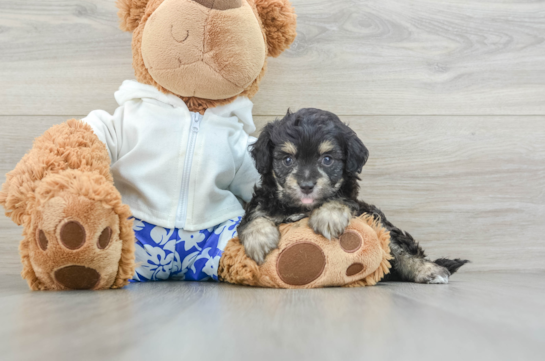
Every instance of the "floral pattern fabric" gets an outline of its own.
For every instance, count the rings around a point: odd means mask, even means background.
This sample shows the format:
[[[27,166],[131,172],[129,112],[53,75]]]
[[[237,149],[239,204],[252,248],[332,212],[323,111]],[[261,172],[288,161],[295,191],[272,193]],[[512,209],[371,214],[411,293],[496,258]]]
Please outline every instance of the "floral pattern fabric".
[[[228,241],[237,235],[237,228],[242,217],[237,217],[212,228],[199,231],[186,231],[182,229],[166,229],[135,218],[133,228],[136,239],[135,251],[137,268],[132,281],[178,280],[195,281],[218,280],[217,272],[220,258]]]

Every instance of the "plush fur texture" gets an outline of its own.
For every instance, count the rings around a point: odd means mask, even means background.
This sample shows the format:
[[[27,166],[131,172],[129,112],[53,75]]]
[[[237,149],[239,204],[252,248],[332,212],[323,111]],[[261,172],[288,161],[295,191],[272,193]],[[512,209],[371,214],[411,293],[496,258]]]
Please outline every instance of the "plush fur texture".
[[[92,265],[101,275],[101,280],[96,288],[118,288],[126,285],[134,272],[134,236],[129,207],[122,204],[120,195],[113,185],[113,180],[110,173],[110,161],[105,145],[98,139],[89,126],[80,121],[72,120],[53,127],[35,140],[33,148],[19,163],[15,169],[7,174],[7,179],[0,192],[0,204],[5,207],[7,216],[11,217],[14,222],[24,227],[20,250],[23,266],[22,275],[28,282],[32,290],[63,289],[54,279],[52,275],[56,268],[70,264]],[[60,246],[58,240],[61,225],[70,220],[78,220],[86,229],[89,236],[84,247],[76,251],[68,250]],[[115,232],[114,238],[105,250],[99,250],[95,245],[102,230],[109,225]],[[44,251],[37,246],[37,235],[43,229],[48,239],[48,248]]]
[[[332,242],[325,238],[315,234],[308,226],[308,219],[304,219],[294,223],[285,224],[280,227],[281,239],[279,246],[268,255],[264,263],[260,265],[246,255],[245,250],[237,237],[228,243],[220,262],[218,273],[220,280],[231,283],[252,286],[279,288],[313,288],[335,286],[357,287],[374,285],[389,272],[390,266],[389,234],[372,216],[364,215],[357,218],[352,219],[346,231],[356,231],[363,241],[361,247],[351,253],[342,249],[338,242]],[[279,260],[283,252],[291,246],[309,242],[322,250],[326,260],[322,273],[315,279],[307,283],[298,285],[286,283],[281,277],[282,271]],[[362,269],[358,274],[347,276],[347,269],[354,264],[362,264]],[[312,266],[305,262],[299,262],[297,271],[305,273],[305,267]]]
[[[265,31],[268,48],[268,55],[276,58],[292,44],[296,37],[296,18],[293,9],[287,1],[283,0],[255,0],[255,5]]]
[[[118,0],[119,15],[122,29],[128,31],[133,31],[133,40],[132,44],[133,54],[133,65],[136,77],[139,82],[155,86],[161,91],[179,96],[188,106],[191,111],[204,113],[206,109],[230,103],[238,96],[246,96],[251,98],[256,94],[267,67],[267,62],[265,58],[260,72],[240,93],[234,96],[227,96],[221,99],[210,99],[193,96],[184,96],[169,90],[154,79],[146,66],[142,52],[142,42],[146,23],[159,6],[165,1],[190,1],[186,0]],[[266,49],[267,55],[276,57],[286,50],[296,37],[296,16],[293,8],[288,0],[241,0],[250,6],[262,28],[261,33],[267,45]],[[216,54],[222,52],[221,48],[215,50]],[[225,44],[225,49],[229,48],[229,44]]]
[[[141,50],[146,68],[154,80],[174,94],[187,97],[196,97],[214,100],[219,100],[238,95],[254,82],[263,67],[267,52],[261,25],[255,15],[251,6],[246,2],[241,2],[240,6],[226,11],[210,9],[195,1],[165,0],[148,19],[144,27]],[[218,3],[228,5],[228,1]]]
[[[248,255],[258,262],[262,262],[273,247],[271,239],[272,230],[260,233],[252,232],[252,223],[265,218],[277,226],[282,223],[293,222],[305,217],[310,217],[309,224],[315,232],[331,239],[336,239],[343,231],[353,215],[369,214],[390,232],[391,242],[390,246],[393,257],[393,270],[390,278],[421,283],[447,283],[450,275],[468,261],[457,259],[440,259],[435,262],[427,260],[423,250],[411,235],[394,226],[379,209],[358,199],[359,187],[359,175],[370,154],[356,134],[333,113],[316,109],[303,109],[295,113],[288,113],[284,118],[268,124],[263,130],[251,151],[262,178],[261,187],[256,187],[254,196],[247,206],[245,215],[239,227],[239,235]]]
[[[131,32],[136,29],[144,14],[147,5],[150,0],[117,0],[116,6],[119,8],[118,15],[120,19],[120,27],[123,31],[127,31]]]

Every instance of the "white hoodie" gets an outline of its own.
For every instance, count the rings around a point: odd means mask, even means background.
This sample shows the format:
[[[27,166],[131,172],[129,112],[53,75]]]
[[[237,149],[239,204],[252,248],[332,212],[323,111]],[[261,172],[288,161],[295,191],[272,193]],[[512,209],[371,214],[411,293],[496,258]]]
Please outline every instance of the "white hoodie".
[[[185,103],[175,95],[162,93],[154,87],[133,81],[125,81],[114,95],[119,105],[113,116],[104,111],[98,110],[91,112],[83,121],[89,124],[99,138],[107,146],[111,161],[111,169],[116,187],[121,193],[123,202],[129,205],[134,216],[152,224],[168,228],[182,228],[189,231],[201,230],[215,226],[227,220],[245,214],[238,198],[248,202],[251,198],[254,185],[258,182],[259,176],[247,148],[256,139],[248,135],[256,130],[251,113],[253,105],[248,98],[240,97],[230,104],[206,110],[204,116],[189,111]]]

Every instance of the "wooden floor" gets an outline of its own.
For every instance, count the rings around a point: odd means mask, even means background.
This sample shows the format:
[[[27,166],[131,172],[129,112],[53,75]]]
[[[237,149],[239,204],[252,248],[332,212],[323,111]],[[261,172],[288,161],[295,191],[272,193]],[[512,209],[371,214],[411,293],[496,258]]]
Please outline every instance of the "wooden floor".
[[[175,282],[131,285],[124,290],[91,292],[30,292],[18,276],[0,276],[0,352],[2,361],[15,360],[188,360],[374,360],[418,361],[433,360],[524,361],[543,360],[545,350],[545,273],[462,273],[454,276],[449,285],[421,285],[405,283],[384,283],[374,287],[355,289],[284,290],[256,289],[213,283]]]

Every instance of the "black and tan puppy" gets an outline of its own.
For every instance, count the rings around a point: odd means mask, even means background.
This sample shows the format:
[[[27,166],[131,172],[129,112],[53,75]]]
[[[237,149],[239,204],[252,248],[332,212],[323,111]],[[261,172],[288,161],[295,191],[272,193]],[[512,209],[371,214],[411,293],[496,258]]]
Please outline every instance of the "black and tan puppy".
[[[238,229],[239,236],[249,256],[260,264],[269,252],[277,246],[280,236],[277,226],[282,223],[293,222],[309,216],[309,223],[314,231],[332,240],[342,234],[352,217],[366,213],[373,214],[391,233],[391,250],[394,257],[392,272],[388,278],[423,283],[448,283],[449,276],[468,261],[462,260],[439,259],[434,262],[426,259],[424,252],[412,237],[389,222],[379,209],[358,199],[360,173],[369,155],[368,150],[354,132],[335,115],[329,112],[311,108],[288,114],[282,119],[270,123],[264,128],[257,141],[252,147],[252,154],[259,172],[262,176],[262,184],[255,188],[254,197],[247,206],[245,215]]]

